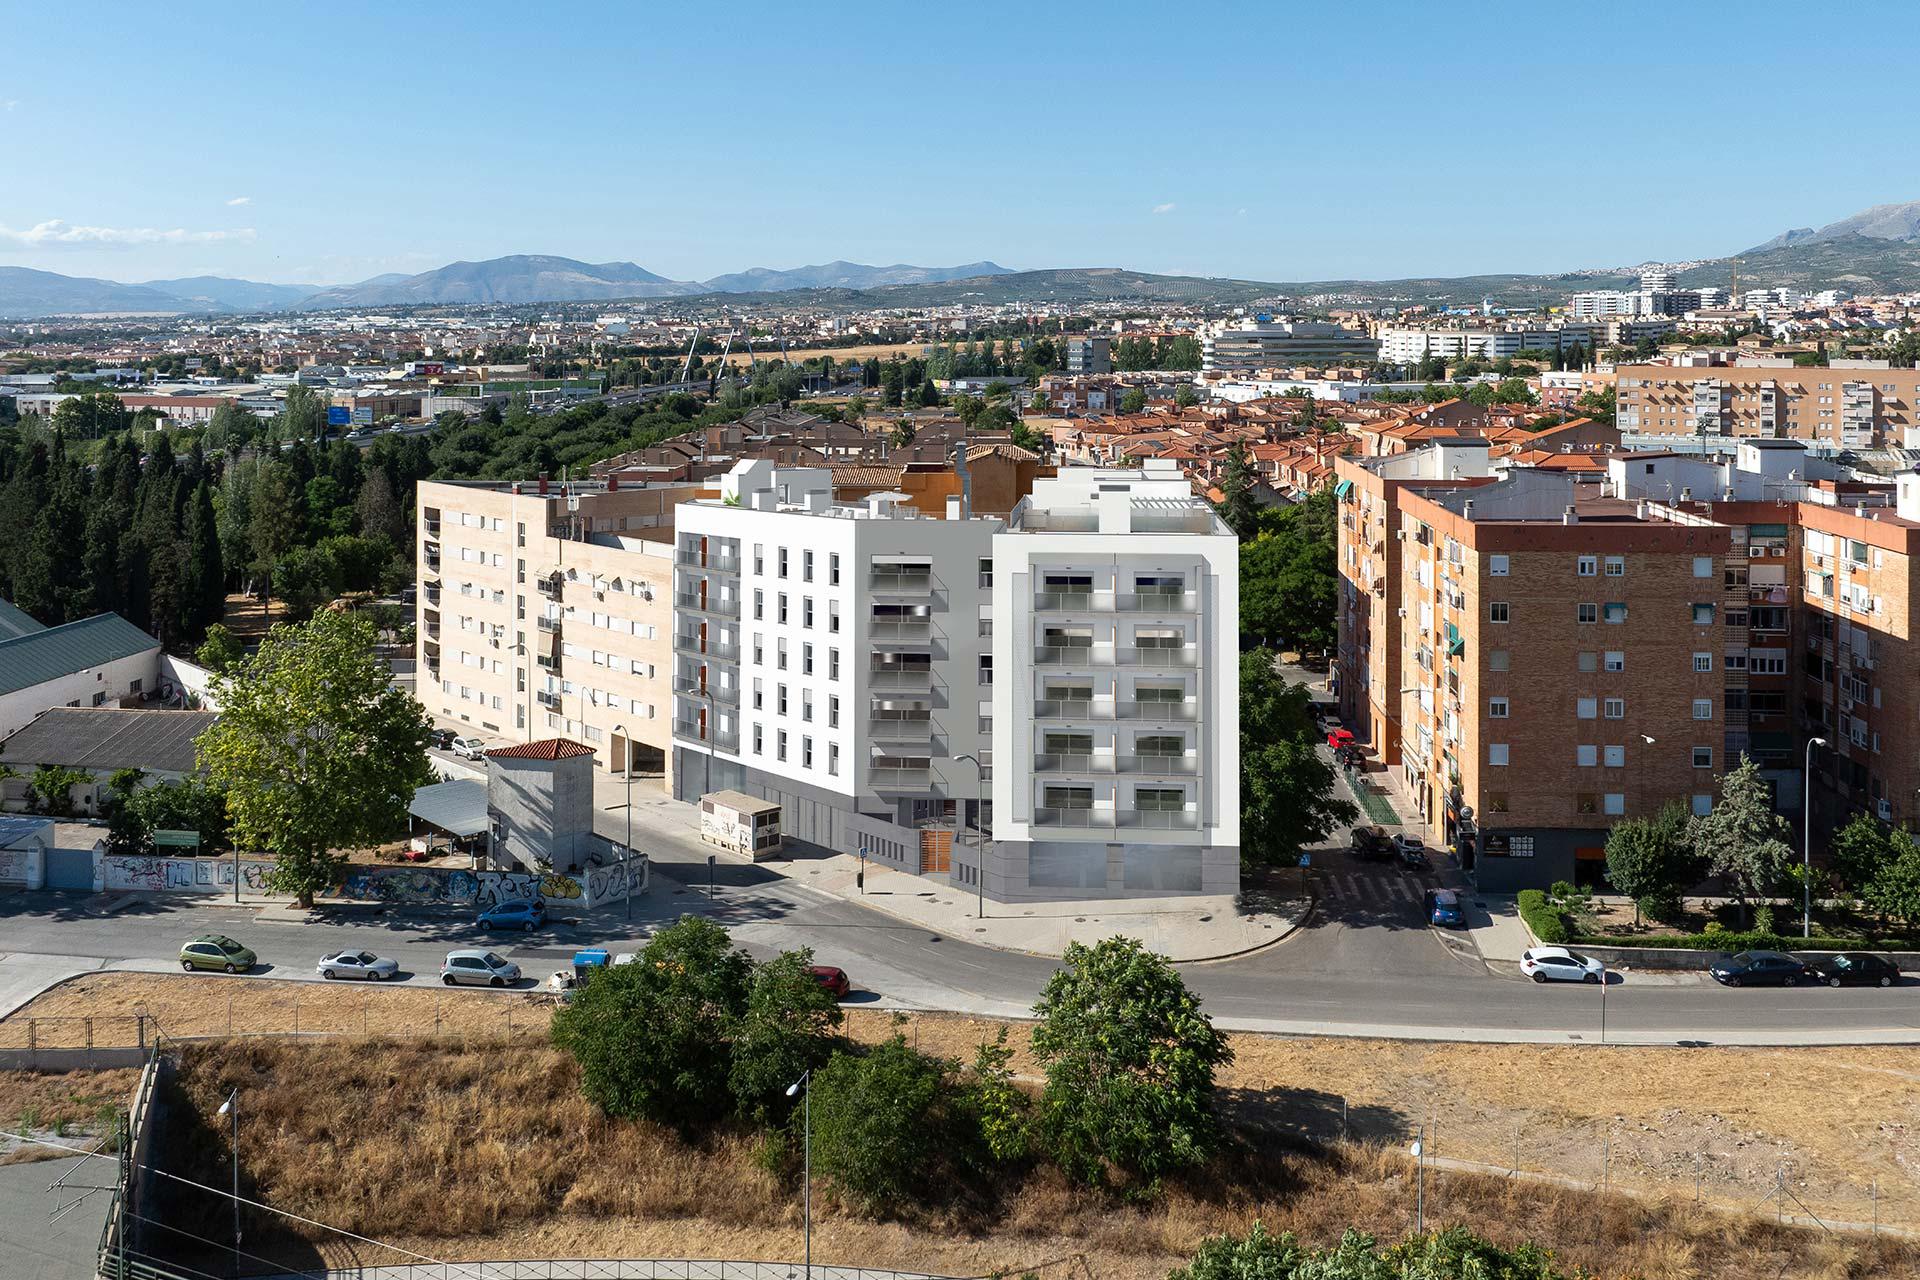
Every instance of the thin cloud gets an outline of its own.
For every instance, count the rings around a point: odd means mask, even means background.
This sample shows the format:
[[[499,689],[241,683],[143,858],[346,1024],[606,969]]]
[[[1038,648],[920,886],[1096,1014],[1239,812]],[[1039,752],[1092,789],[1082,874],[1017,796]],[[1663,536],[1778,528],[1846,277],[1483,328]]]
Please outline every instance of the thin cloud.
[[[1176,204],[1172,202],[1168,202],[1154,206],[1151,211],[1154,215],[1164,215],[1173,212],[1176,208]]]
[[[7,99],[0,102],[0,109],[10,113],[15,110],[20,104],[19,99]]]
[[[185,229],[121,228],[70,224],[58,219],[42,222],[22,231],[0,225],[0,243],[25,248],[105,247],[250,241],[257,237],[254,228],[190,231]]]
[[[252,197],[248,196],[238,196],[225,202],[228,207],[238,207],[250,205],[252,202]]]

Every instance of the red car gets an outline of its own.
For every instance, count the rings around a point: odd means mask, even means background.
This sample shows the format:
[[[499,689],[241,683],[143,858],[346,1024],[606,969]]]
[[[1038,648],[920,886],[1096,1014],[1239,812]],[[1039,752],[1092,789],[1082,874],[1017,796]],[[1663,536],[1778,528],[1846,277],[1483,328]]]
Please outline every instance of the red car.
[[[1336,728],[1329,731],[1326,736],[1327,745],[1337,751],[1342,748],[1353,744],[1355,740],[1352,732],[1344,728]]]
[[[845,999],[851,992],[850,980],[844,970],[833,966],[814,965],[809,968],[810,973],[820,985],[837,999]]]

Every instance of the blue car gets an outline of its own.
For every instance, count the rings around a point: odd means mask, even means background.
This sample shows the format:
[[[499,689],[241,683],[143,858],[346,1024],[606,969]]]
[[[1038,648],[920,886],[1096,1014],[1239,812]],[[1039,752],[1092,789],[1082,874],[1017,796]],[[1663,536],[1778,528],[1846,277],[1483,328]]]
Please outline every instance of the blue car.
[[[1435,926],[1458,927],[1464,926],[1464,914],[1457,894],[1451,890],[1437,889],[1430,894],[1430,921]]]
[[[480,927],[487,929],[517,929],[530,932],[546,922],[546,911],[544,902],[536,899],[531,901],[516,901],[502,903],[481,912],[477,922]]]

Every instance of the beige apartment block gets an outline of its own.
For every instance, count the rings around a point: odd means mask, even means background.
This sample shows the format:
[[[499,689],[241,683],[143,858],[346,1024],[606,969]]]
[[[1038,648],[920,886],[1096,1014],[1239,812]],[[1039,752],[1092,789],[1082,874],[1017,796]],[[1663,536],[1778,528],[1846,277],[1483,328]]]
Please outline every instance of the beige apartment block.
[[[1617,424],[1623,432],[1653,435],[1696,435],[1798,439],[1839,448],[1861,449],[1904,445],[1920,421],[1920,370],[1878,367],[1862,360],[1834,367],[1797,367],[1783,360],[1776,364],[1725,366],[1622,365],[1617,368]]]
[[[700,491],[694,486],[639,487],[597,482],[422,482],[417,493],[418,698],[441,721],[518,742],[561,736],[590,745],[602,767],[667,775],[672,737],[673,520],[676,504]]]

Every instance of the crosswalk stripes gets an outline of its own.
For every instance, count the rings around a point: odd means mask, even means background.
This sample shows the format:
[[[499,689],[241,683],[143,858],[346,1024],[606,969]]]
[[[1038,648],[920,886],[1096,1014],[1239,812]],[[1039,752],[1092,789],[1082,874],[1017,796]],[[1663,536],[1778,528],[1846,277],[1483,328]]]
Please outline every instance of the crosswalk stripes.
[[[1388,902],[1419,903],[1424,901],[1424,888],[1398,873],[1339,872],[1329,871],[1318,877],[1321,894],[1331,899],[1354,902]]]

